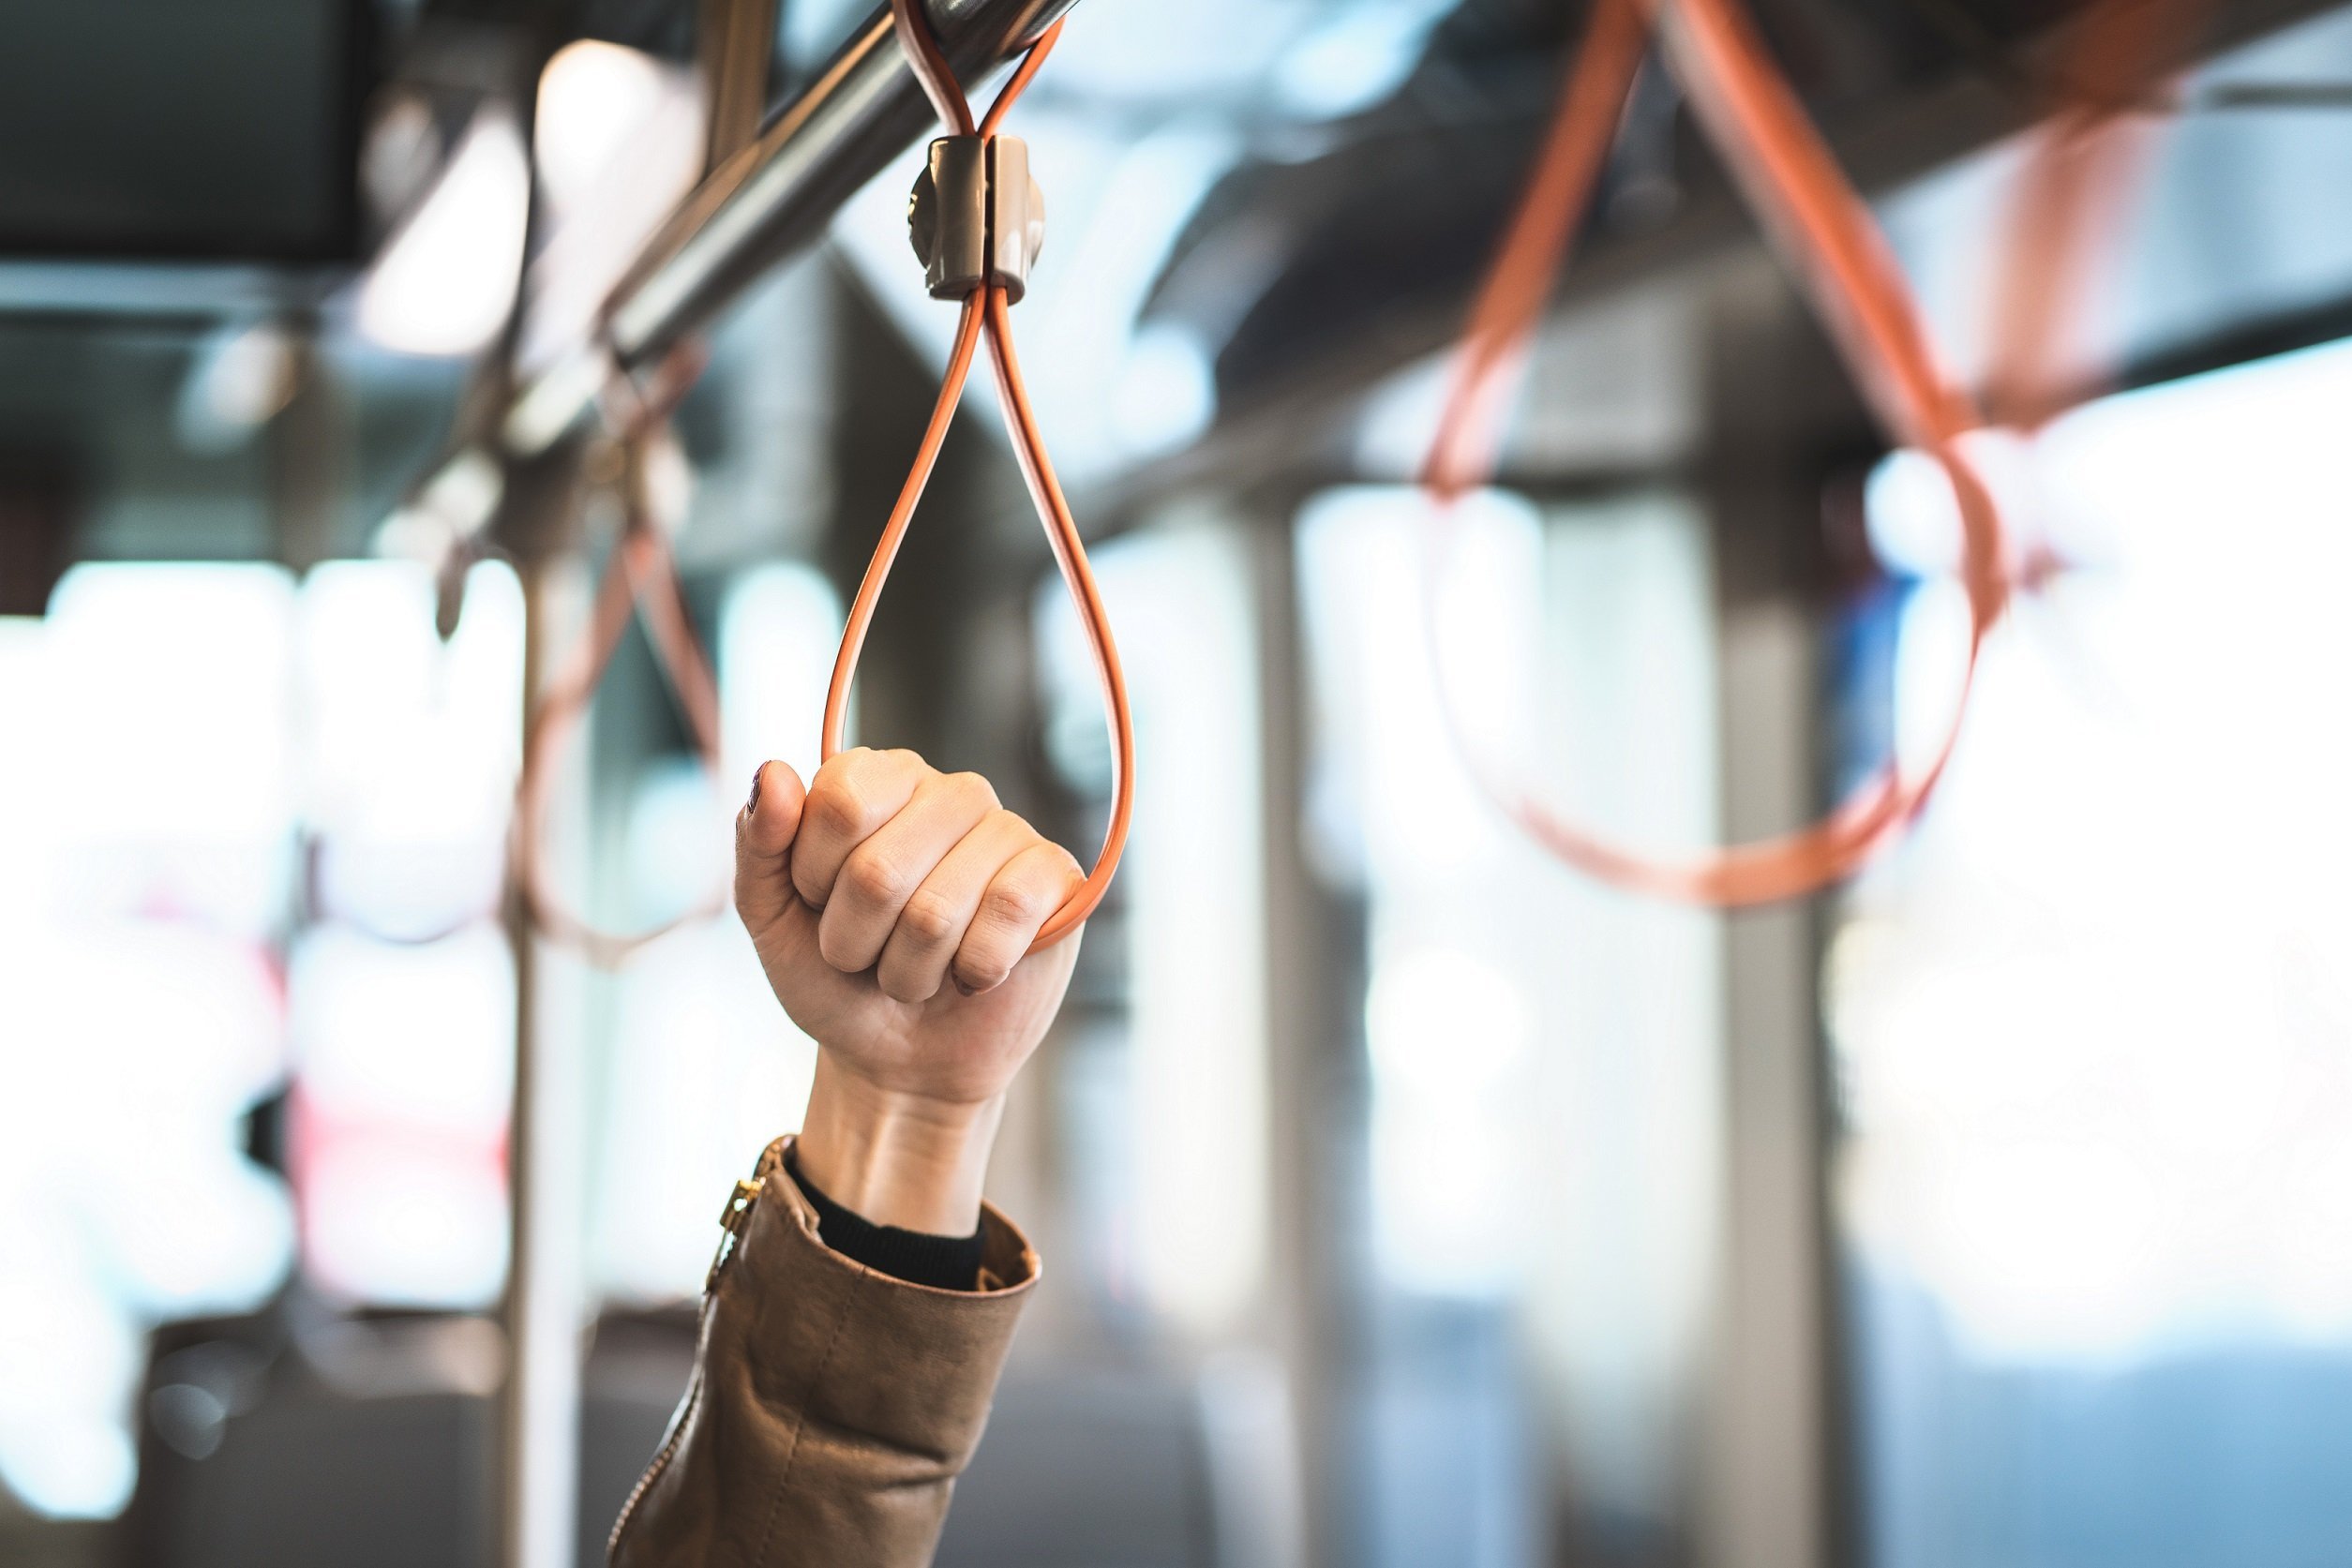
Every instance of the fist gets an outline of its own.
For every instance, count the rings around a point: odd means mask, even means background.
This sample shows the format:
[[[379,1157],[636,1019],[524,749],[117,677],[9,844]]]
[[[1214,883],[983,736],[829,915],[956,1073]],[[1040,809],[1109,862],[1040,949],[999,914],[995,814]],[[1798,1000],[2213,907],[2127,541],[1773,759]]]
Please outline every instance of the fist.
[[[988,783],[974,773],[942,774],[912,752],[857,749],[838,754],[806,784],[782,761],[762,765],[737,824],[736,903],[772,988],[791,1019],[818,1044],[831,1068],[879,1091],[950,1105],[979,1105],[999,1095],[1038,1044],[1064,996],[1078,946],[1077,933],[1035,954],[1028,950],[1041,927],[1084,880],[1075,860],[999,803]]]

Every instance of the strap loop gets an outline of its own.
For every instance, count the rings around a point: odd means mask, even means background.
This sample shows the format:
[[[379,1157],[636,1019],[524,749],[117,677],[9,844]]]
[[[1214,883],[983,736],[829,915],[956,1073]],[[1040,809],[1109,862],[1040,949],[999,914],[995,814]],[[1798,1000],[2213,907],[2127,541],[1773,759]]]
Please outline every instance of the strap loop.
[[[1638,856],[1560,816],[1484,757],[1454,719],[1440,658],[1437,686],[1473,775],[1520,826],[1565,862],[1625,889],[1701,904],[1743,905],[1803,896],[1842,879],[1909,825],[1925,804],[1952,755],[1981,644],[2007,603],[2009,566],[2000,509],[1961,450],[1961,438],[1983,421],[1935,360],[1914,302],[1884,240],[1736,6],[1738,0],[1595,0],[1586,38],[1578,52],[1533,178],[1495,258],[1464,333],[1450,392],[1421,479],[1439,514],[1431,537],[1442,543],[1450,504],[1492,474],[1509,392],[1610,149],[1654,24],[1662,37],[1668,62],[1751,204],[1793,259],[1821,318],[1882,425],[1897,441],[1919,447],[1945,470],[1959,503],[1971,626],[1954,719],[1927,764],[1914,770],[1892,756],[1846,800],[1815,825],[1777,838],[1669,862]]]
[[[599,967],[614,968],[648,944],[687,923],[710,918],[726,907],[725,887],[678,917],[640,933],[624,933],[603,931],[571,910],[549,883],[542,844],[559,754],[581,723],[634,614],[642,616],[651,645],[706,770],[716,777],[721,743],[717,686],[708,656],[693,626],[664,530],[653,513],[648,472],[648,455],[668,435],[667,414],[700,366],[698,356],[666,364],[652,392],[640,395],[633,382],[615,388],[606,406],[620,446],[624,522],[599,580],[589,626],[566,663],[548,682],[526,725],[523,764],[517,788],[512,848],[515,885],[528,918],[549,939],[575,949]]]
[[[1084,548],[1082,536],[1052,465],[1013,351],[1009,307],[1019,292],[992,272],[965,283],[958,324],[943,382],[907,478],[883,528],[872,559],[852,603],[827,697],[821,754],[828,760],[843,748],[848,698],[859,658],[883,586],[934,468],[983,335],[998,384],[1000,406],[1019,467],[1094,653],[1116,749],[1114,800],[1104,841],[1089,875],[1041,929],[1031,951],[1051,946],[1085,921],[1101,901],[1123,852],[1132,815],[1133,732],[1128,694],[1108,616]],[[921,13],[920,0],[891,0],[898,37],[940,117],[954,135],[934,143],[935,172],[938,148],[972,137],[984,148],[1019,144],[997,136],[996,127],[1060,36],[1058,22],[1031,47],[983,120],[975,126],[969,105]],[[995,207],[995,178],[1006,174],[1001,162],[992,170],[991,197],[982,209]],[[991,236],[1001,254],[1002,231]]]

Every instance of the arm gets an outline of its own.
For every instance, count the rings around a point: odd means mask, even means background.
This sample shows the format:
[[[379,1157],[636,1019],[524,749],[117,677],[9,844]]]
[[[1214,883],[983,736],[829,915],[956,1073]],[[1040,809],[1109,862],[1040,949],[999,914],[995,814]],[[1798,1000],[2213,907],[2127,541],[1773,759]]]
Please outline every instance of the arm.
[[[736,902],[778,998],[820,1051],[801,1136],[772,1144],[730,1210],[729,1234],[707,1291],[694,1380],[670,1433],[613,1531],[613,1568],[739,1562],[757,1567],[910,1568],[929,1561],[953,1484],[976,1444],[1037,1261],[1017,1231],[981,1201],[981,1186],[1009,1083],[1051,1023],[1074,963],[1076,938],[1027,955],[1037,929],[1083,877],[1072,859],[1007,811],[975,775],[941,775],[910,753],[855,751],[828,762],[806,790],[783,763],[763,766],[737,827]],[[968,1289],[941,1289],[891,1277],[827,1245],[810,1188],[855,1220],[936,1239],[979,1236],[980,1268]]]

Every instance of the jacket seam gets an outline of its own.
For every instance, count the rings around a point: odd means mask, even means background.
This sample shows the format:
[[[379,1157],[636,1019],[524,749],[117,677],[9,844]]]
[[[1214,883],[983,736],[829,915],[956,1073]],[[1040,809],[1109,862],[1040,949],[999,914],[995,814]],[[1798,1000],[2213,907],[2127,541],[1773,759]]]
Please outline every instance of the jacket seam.
[[[671,1428],[655,1457],[635,1485],[611,1530],[607,1542],[607,1557],[614,1557],[640,1502],[666,1471],[684,1438],[686,1426],[696,1411],[702,1391],[702,1368],[698,1363]]]
[[[792,1486],[792,1472],[801,1441],[809,1422],[808,1405],[818,1390],[850,1314],[851,1292],[843,1292],[825,1347],[796,1410],[791,1440],[785,1453],[757,1546],[752,1560],[755,1568],[769,1561],[769,1548],[784,1498]]]

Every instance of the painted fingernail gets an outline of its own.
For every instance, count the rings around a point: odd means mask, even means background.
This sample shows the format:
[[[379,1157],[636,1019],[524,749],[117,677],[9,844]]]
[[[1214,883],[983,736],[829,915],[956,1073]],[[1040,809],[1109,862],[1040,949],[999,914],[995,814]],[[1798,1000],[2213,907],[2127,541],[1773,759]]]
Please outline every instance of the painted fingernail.
[[[979,994],[978,989],[966,983],[959,978],[955,978],[953,982],[957,991],[966,997],[970,997]]]
[[[746,814],[756,814],[757,807],[759,799],[761,779],[764,772],[764,763],[756,769],[752,779],[749,798],[745,809]]]

